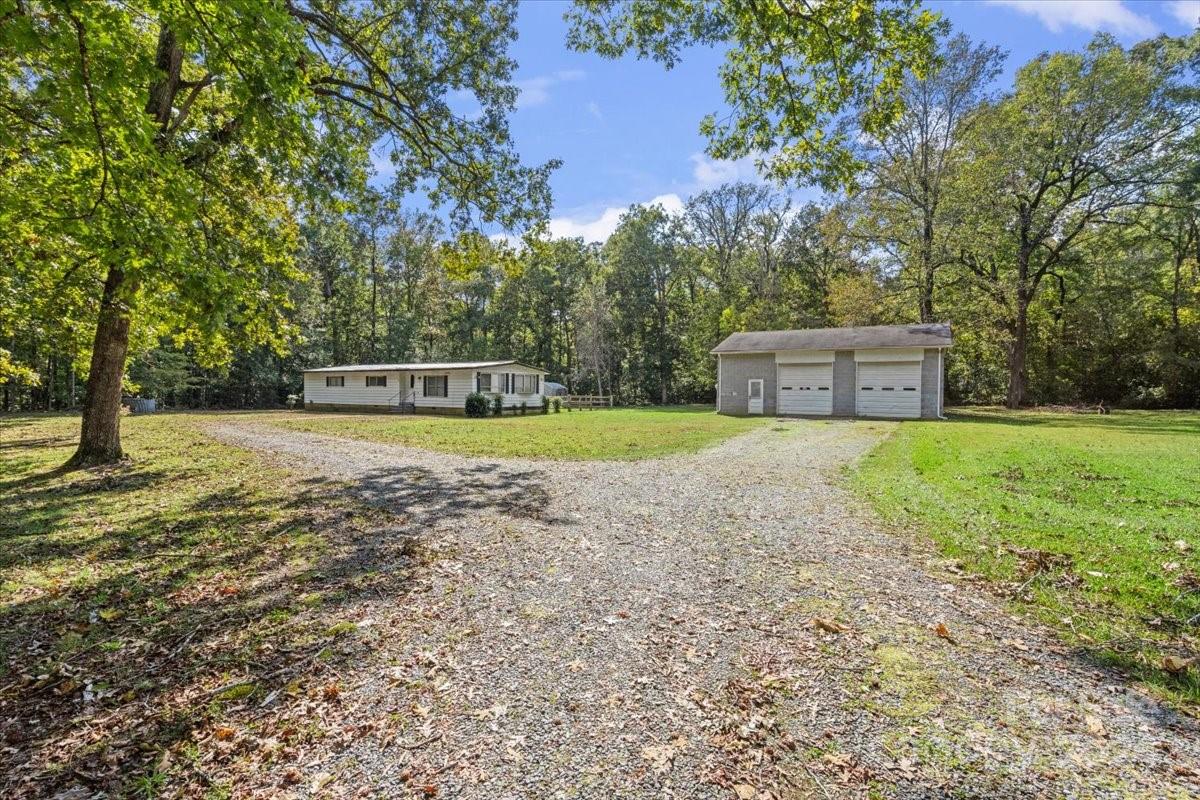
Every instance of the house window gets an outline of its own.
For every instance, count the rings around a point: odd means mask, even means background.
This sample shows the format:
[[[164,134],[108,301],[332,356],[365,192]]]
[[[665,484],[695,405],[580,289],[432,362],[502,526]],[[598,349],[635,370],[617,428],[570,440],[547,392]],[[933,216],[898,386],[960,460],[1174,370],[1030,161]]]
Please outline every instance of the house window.
[[[477,392],[492,392],[492,375],[488,373],[478,373],[476,389]]]
[[[538,390],[539,380],[540,376],[536,375],[522,374],[513,374],[514,386],[514,392],[518,394],[535,394]]]
[[[339,387],[344,387],[344,383],[345,379],[344,376],[326,376],[326,388]]]
[[[387,376],[376,376],[368,375],[366,378],[366,387],[387,387]]]
[[[423,376],[423,394],[427,397],[448,397],[447,376]]]

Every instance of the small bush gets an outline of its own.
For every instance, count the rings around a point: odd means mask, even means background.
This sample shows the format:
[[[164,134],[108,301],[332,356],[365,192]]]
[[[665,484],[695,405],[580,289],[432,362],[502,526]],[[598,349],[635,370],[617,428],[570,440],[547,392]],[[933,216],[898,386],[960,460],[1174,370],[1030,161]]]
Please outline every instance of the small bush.
[[[527,414],[528,408],[528,404],[525,400],[520,403],[520,414],[523,415]]]
[[[489,404],[487,399],[481,392],[473,392],[468,394],[465,400],[465,414],[469,417],[480,418],[488,416]]]
[[[302,395],[296,394],[288,394],[285,402],[286,408],[293,409],[303,404]]]
[[[551,402],[549,397],[543,395],[541,400],[542,410],[542,414],[548,414],[549,412]]]
[[[561,398],[555,397],[552,401],[553,409],[554,413],[561,413],[562,403]]]
[[[498,417],[502,415],[503,411],[503,398],[499,393],[492,396],[491,406],[493,415]]]

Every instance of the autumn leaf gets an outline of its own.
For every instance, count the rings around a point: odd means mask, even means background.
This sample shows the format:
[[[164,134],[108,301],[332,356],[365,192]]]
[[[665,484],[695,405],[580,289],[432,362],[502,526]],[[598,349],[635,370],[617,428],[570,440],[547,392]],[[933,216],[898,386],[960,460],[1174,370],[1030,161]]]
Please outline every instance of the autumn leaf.
[[[1179,674],[1185,672],[1195,661],[1195,659],[1184,658],[1173,655],[1167,655],[1162,660],[1163,669],[1172,674]]]
[[[935,626],[934,630],[937,636],[946,640],[952,644],[957,644],[957,641],[951,633],[948,627],[945,623],[941,622]]]
[[[834,620],[817,617],[813,617],[810,621],[810,625],[827,632],[832,633],[841,633],[850,629],[848,627]]]

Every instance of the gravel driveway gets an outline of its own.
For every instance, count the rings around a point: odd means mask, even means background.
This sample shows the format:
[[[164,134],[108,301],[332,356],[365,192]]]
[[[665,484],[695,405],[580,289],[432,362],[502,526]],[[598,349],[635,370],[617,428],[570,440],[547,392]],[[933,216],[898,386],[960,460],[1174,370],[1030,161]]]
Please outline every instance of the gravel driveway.
[[[361,611],[375,633],[370,655],[346,679],[345,703],[361,721],[395,733],[363,737],[305,767],[329,790],[462,798],[653,798],[928,797],[1189,797],[1200,791],[1198,728],[1072,652],[1032,622],[1016,618],[986,592],[955,576],[913,537],[885,532],[838,483],[839,470],[873,446],[888,424],[789,421],[757,430],[695,455],[647,461],[559,463],[471,458],[229,422],[212,426],[217,438],[270,453],[322,480],[336,479],[401,516],[382,536],[413,536],[424,556],[403,599],[379,597]]]

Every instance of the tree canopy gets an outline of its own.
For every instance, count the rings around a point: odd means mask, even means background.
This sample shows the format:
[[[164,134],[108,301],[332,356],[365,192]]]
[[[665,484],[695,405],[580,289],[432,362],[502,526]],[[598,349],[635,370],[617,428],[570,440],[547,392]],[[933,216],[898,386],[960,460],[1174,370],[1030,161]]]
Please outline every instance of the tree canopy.
[[[906,74],[924,75],[932,64],[936,34],[944,28],[938,15],[921,8],[918,0],[770,0],[578,0],[567,16],[571,26],[568,45],[614,59],[630,52],[673,69],[683,58],[686,48],[698,45],[724,47],[725,59],[719,77],[728,110],[706,116],[701,123],[711,157],[730,160],[750,156],[760,159],[765,173],[780,182],[817,179],[829,188],[852,182],[862,165],[854,158],[853,131],[841,123],[851,118],[865,131],[877,134],[893,123],[904,110],[902,91]]]
[[[47,325],[46,336],[77,336],[95,324],[79,462],[103,461],[120,456],[117,410],[128,342],[170,336],[208,365],[227,361],[235,347],[284,346],[296,333],[287,313],[297,279],[298,215],[319,205],[338,207],[362,191],[374,157],[390,161],[393,194],[422,189],[460,225],[479,220],[511,226],[542,218],[550,205],[546,179],[554,163],[532,168],[519,164],[505,123],[516,97],[508,48],[514,37],[515,2],[439,0],[417,4],[394,0],[350,4],[300,1],[227,4],[211,1],[78,2],[19,2],[0,22],[0,224],[0,257],[21,287],[6,297]],[[452,92],[468,92],[478,104],[478,114],[456,113],[447,99]]]

